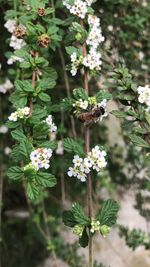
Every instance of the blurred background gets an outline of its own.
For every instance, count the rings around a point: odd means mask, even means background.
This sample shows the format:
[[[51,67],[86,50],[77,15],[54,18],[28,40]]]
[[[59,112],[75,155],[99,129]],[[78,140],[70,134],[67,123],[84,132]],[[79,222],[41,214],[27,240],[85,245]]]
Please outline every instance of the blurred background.
[[[81,267],[86,266],[87,251],[78,247],[76,239],[71,230],[62,224],[62,212],[64,208],[69,207],[73,201],[86,201],[86,195],[85,186],[69,178],[66,173],[71,160],[64,152],[61,141],[63,137],[71,135],[69,114],[58,112],[53,107],[52,111],[58,130],[58,147],[53,158],[52,171],[56,176],[58,182],[56,187],[43,193],[43,196],[31,205],[27,202],[23,187],[18,183],[10,182],[5,174],[13,159],[11,153],[13,142],[8,129],[5,124],[9,115],[13,110],[9,101],[9,96],[13,90],[13,82],[16,76],[17,64],[9,66],[7,62],[10,51],[8,39],[9,35],[4,25],[6,11],[13,8],[13,1],[0,0],[0,62],[1,66],[0,81],[0,246],[1,260],[0,267],[17,267],[36,266],[43,267],[60,266]],[[117,200],[121,206],[117,226],[106,239],[96,235],[94,241],[95,267],[150,267],[150,194],[149,165],[145,161],[143,151],[129,142],[128,135],[131,126],[122,119],[115,118],[110,111],[120,109],[121,104],[114,100],[108,103],[109,117],[99,125],[92,128],[91,135],[91,145],[98,143],[103,144],[109,152],[108,157],[108,167],[94,182],[93,195],[94,203],[99,203],[104,199],[111,197]],[[150,67],[150,2],[145,0],[102,0],[95,3],[95,10],[100,19],[105,40],[102,53],[103,65],[100,77],[96,80],[91,80],[91,87],[94,92],[94,87],[112,90],[116,90],[116,84],[113,78],[113,72],[119,63],[127,67],[139,85],[149,83]],[[50,61],[57,71],[57,84],[52,97],[56,104],[67,95],[61,66],[59,53],[51,54]],[[80,141],[82,130],[76,120],[75,133]],[[75,81],[69,76],[72,89],[80,84],[80,76]],[[45,239],[45,233],[49,235],[49,243]],[[69,62],[64,52],[66,64]],[[58,16],[63,17],[62,13],[58,11]]]

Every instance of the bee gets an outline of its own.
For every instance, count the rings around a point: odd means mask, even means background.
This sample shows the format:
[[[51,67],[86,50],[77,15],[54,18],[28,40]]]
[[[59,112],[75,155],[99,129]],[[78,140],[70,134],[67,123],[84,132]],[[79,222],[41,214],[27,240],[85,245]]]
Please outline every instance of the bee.
[[[98,107],[94,107],[90,112],[81,113],[78,118],[79,118],[79,120],[83,123],[84,123],[85,126],[88,126],[94,123],[95,122],[97,122],[101,117],[102,116],[105,114],[105,108],[102,106]]]

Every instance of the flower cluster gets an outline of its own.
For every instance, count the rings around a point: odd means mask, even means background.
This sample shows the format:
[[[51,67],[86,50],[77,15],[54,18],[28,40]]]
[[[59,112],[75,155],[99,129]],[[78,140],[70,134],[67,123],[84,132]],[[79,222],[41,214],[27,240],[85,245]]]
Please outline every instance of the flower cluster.
[[[83,65],[91,70],[95,70],[97,71],[101,69],[102,62],[101,59],[101,53],[97,51],[93,48],[92,47],[89,51],[89,52],[86,57],[84,57],[83,61]]]
[[[100,45],[104,40],[100,24],[100,19],[96,16],[89,14],[88,17],[88,22],[89,30],[88,35],[86,40],[86,44],[89,46],[89,50],[87,54],[83,57],[81,56],[78,60],[77,53],[73,52],[71,56],[71,72],[72,76],[75,76],[80,65],[82,65],[87,68],[89,68],[92,72],[93,70],[98,71],[101,69],[102,62],[101,59],[101,54],[98,50]],[[84,19],[88,12],[88,7],[89,5],[90,7],[93,2],[93,0],[86,1],[78,0],[74,0],[74,1],[73,5],[69,4],[67,0],[64,0],[63,3],[72,14],[76,15],[81,18]]]
[[[31,152],[30,156],[31,164],[32,164],[31,166],[37,170],[41,169],[42,168],[48,169],[50,166],[50,159],[52,155],[52,150],[47,148],[39,148],[35,149],[35,150]]]
[[[75,106],[78,110],[78,108],[83,110],[87,110],[88,106],[88,102],[89,101],[80,99],[76,101],[73,105],[74,108]]]
[[[143,87],[141,86],[139,86],[137,90],[139,95],[138,100],[139,102],[143,104],[143,103],[147,105],[149,108],[150,106],[150,89],[149,85],[147,85]]]
[[[17,25],[17,24],[16,20],[8,20],[4,25],[7,29],[12,35],[10,39],[10,47],[12,47],[15,51],[20,49],[27,44],[25,42],[23,39],[23,35],[24,36],[26,31],[26,27],[25,26],[21,24]],[[23,59],[14,55],[13,55],[8,59],[7,63],[10,65],[17,61],[22,62],[23,60]]]
[[[52,115],[49,115],[45,120],[45,121],[48,125],[49,127],[49,131],[51,140],[54,140],[56,136],[57,127],[53,121]]]
[[[78,67],[82,64],[83,60],[83,58],[81,55],[78,59],[77,53],[75,51],[71,56],[71,72],[72,76],[75,76],[77,73]]]
[[[79,225],[75,225],[73,229],[73,233],[80,237],[81,238],[83,233],[84,227],[85,226]]]
[[[106,154],[107,153],[103,150],[101,151],[98,145],[87,154],[87,157],[83,159],[81,158],[77,155],[75,155],[73,161],[74,165],[73,167],[69,167],[68,176],[71,177],[73,176],[80,180],[82,181],[80,182],[85,182],[86,180],[87,175],[91,170],[92,169],[97,171],[98,172],[107,165],[106,158],[105,160]]]
[[[88,6],[92,6],[91,5],[93,2],[93,0],[74,0],[74,3],[72,5],[67,2],[69,1],[65,0],[63,2],[63,3],[70,12],[70,13],[79,17],[82,19],[84,19],[88,11]]]
[[[111,228],[106,225],[102,225],[102,227],[99,220],[95,220],[93,217],[91,220],[91,227],[90,232],[93,234],[97,231],[101,233],[103,237],[105,237],[109,234],[110,230],[110,229]]]
[[[0,93],[4,93],[3,94],[7,93],[7,91],[11,90],[13,87],[13,85],[9,79],[6,79],[5,83],[1,84],[0,87]]]
[[[7,118],[11,121],[17,122],[16,121],[19,119],[17,118],[22,119],[27,116],[28,116],[30,112],[30,108],[28,107],[23,107],[25,108],[20,108],[16,110],[18,111],[11,113],[11,115]]]
[[[93,49],[97,49],[100,44],[100,43],[104,41],[104,37],[102,35],[102,31],[100,25],[100,20],[99,18],[95,16],[89,15],[88,18],[88,22],[90,29],[90,31],[88,37],[86,41],[87,45],[91,46]]]
[[[100,231],[100,222],[99,221],[92,218],[91,223],[91,230],[90,228],[91,233],[93,233],[97,231]]]

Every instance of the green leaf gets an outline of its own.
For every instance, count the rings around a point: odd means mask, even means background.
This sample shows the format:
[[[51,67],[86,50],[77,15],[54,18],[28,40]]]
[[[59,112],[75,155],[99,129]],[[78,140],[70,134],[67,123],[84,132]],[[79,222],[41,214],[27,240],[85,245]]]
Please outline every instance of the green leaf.
[[[12,167],[8,169],[7,176],[10,178],[8,179],[15,180],[20,180],[23,176],[24,175],[23,170],[19,167],[15,166],[17,167]]]
[[[11,129],[18,127],[20,123],[16,121],[16,122],[11,121],[7,121],[6,124],[7,127]]]
[[[51,148],[49,149],[55,150],[57,148],[57,144],[56,141],[46,141],[44,142],[37,142],[38,147]]]
[[[40,194],[40,188],[33,182],[35,181],[31,181],[27,183],[27,196],[32,200],[34,200],[38,198]]]
[[[149,125],[150,125],[150,114],[147,112],[145,112],[145,117]]]
[[[105,91],[100,91],[95,95],[97,102],[100,102],[104,100],[104,99],[108,100],[112,99],[112,96],[109,92]]]
[[[84,155],[83,147],[76,141],[71,138],[67,138],[63,140],[63,145],[65,150],[68,152],[74,153],[79,155],[82,156]]]
[[[46,139],[49,132],[49,126],[46,124],[48,123],[42,122],[37,124],[33,127],[33,137],[36,139]]]
[[[127,116],[126,112],[122,111],[115,110],[111,112],[111,114],[118,118],[126,118]]]
[[[80,99],[89,101],[88,100],[88,96],[86,92],[83,88],[77,88],[73,90],[73,94],[76,99],[79,100]]]
[[[89,238],[86,230],[86,226],[83,231],[82,235],[79,240],[79,242],[80,246],[84,248],[88,246]]]
[[[72,46],[68,46],[67,48],[66,46],[66,50],[67,54],[71,55],[72,54],[75,52],[77,53],[78,49]]]
[[[13,131],[12,130],[11,134],[14,139],[20,142],[26,139],[27,138],[24,134],[22,130],[18,129],[17,129]]]
[[[50,96],[47,94],[43,92],[40,92],[38,95],[38,96],[40,99],[41,100],[44,102],[50,102],[51,100]]]
[[[53,187],[55,186],[57,182],[55,176],[49,173],[39,172],[38,172],[36,176],[36,182],[40,185],[44,187]]]
[[[142,138],[134,134],[130,134],[129,137],[132,143],[137,146],[146,148],[150,148],[150,145]]]
[[[74,102],[72,98],[64,98],[61,103],[61,107],[62,107],[64,111],[68,111],[72,109],[73,105]]]
[[[15,86],[17,90],[21,91],[22,90],[26,92],[33,92],[34,91],[34,87],[33,89],[31,82],[27,80],[22,81],[20,80],[16,80],[15,82]]]
[[[68,211],[64,211],[63,214],[63,222],[66,226],[70,227],[74,227],[77,223],[77,221],[75,220],[73,212],[70,210]]]
[[[100,222],[101,225],[106,225],[110,227],[114,225],[116,223],[118,210],[119,210],[119,206],[117,202],[111,199],[110,199],[106,201],[102,204],[102,207],[100,213],[99,211],[98,217],[97,217]]]
[[[77,203],[76,203],[72,205],[72,210],[74,217],[78,224],[85,226],[88,226],[90,224],[90,220],[85,213],[81,206]]]
[[[25,140],[21,142],[19,146],[20,150],[20,154],[24,157],[25,160],[29,160],[30,159],[30,155],[31,153],[34,149],[33,145],[32,144],[29,140]]]

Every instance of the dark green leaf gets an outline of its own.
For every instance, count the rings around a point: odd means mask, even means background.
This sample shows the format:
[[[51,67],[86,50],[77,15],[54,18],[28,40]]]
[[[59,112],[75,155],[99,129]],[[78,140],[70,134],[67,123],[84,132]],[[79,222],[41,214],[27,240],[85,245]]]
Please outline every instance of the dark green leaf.
[[[117,202],[111,199],[110,199],[106,201],[102,204],[102,206],[101,210],[97,217],[100,222],[101,225],[106,225],[110,227],[114,225],[116,223],[118,210],[119,210],[119,206]]]
[[[21,168],[16,166],[17,167],[13,167],[9,168],[8,172],[7,173],[7,177],[8,175],[9,179],[15,180],[19,180],[23,177],[23,173],[24,174],[22,169]]]
[[[82,235],[79,240],[79,244],[82,245],[80,246],[84,248],[88,246],[89,238],[86,230],[86,226],[83,231]]]
[[[36,182],[40,185],[44,187],[53,187],[55,186],[57,182],[55,176],[49,173],[39,172],[38,172],[36,176]]]
[[[65,138],[63,142],[64,148],[67,152],[69,152],[74,153],[79,155],[82,156],[84,155],[83,147],[76,141],[70,138],[66,138],[66,140]]]

